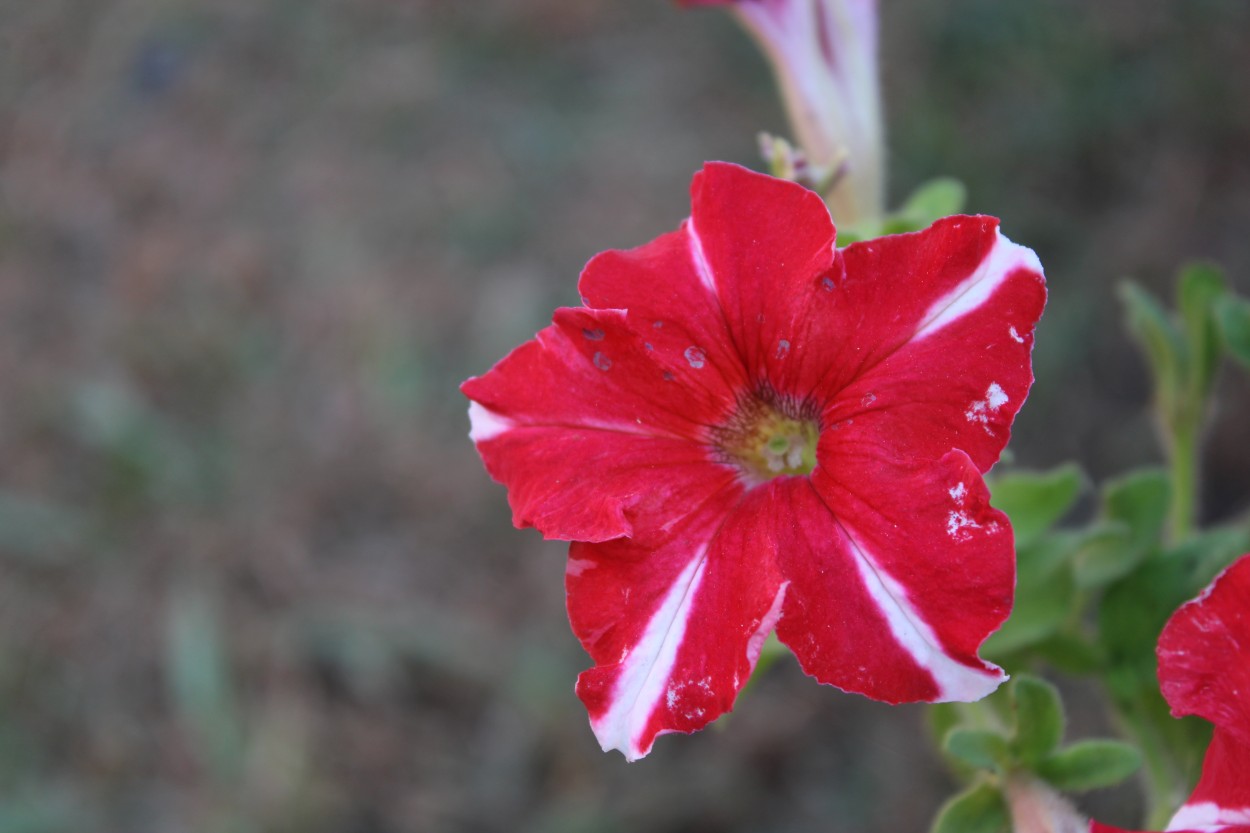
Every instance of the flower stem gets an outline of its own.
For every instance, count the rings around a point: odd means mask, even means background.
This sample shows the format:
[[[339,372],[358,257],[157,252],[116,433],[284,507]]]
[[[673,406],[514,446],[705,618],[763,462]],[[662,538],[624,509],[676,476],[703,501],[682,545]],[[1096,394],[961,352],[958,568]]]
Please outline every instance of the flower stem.
[[[1009,807],[1014,833],[1084,833],[1088,828],[1089,824],[1068,801],[1039,779],[1024,773],[1013,773],[1004,780],[1003,791]]]
[[[1184,540],[1193,530],[1195,509],[1197,497],[1198,465],[1197,449],[1199,432],[1196,427],[1200,420],[1181,416],[1172,426],[1169,445],[1169,466],[1171,478],[1171,498],[1169,514],[1169,541],[1174,544]]]

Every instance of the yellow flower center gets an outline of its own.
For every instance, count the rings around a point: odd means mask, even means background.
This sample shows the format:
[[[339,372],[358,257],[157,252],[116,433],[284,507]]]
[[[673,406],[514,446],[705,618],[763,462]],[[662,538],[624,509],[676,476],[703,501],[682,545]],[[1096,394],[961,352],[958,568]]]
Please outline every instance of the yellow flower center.
[[[783,401],[769,390],[741,402],[732,420],[714,431],[715,446],[726,461],[738,467],[749,481],[762,482],[776,477],[809,475],[815,468],[819,428],[817,422],[789,403]]]

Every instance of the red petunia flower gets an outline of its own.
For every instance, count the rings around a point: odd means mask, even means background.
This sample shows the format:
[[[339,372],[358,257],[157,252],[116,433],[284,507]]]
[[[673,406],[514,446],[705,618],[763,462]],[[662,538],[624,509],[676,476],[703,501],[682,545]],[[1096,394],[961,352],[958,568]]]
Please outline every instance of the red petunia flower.
[[[1032,381],[1029,355],[1046,291],[1036,255],[1001,236],[993,217],[951,217],[919,233],[884,237],[835,250],[835,229],[820,197],[797,185],[725,163],[708,163],[692,184],[692,215],[679,229],[635,250],[603,252],[588,263],[578,284],[585,306],[556,310],[553,324],[461,389],[470,399],[471,434],[491,476],[508,487],[515,524],[571,543],[566,586],[572,628],[596,663],[576,684],[601,745],[633,759],[646,755],[658,733],[695,731],[731,708],[772,629],[816,680],[887,702],[974,700],[992,691],[1005,676],[977,656],[978,647],[1010,611],[1014,577],[1013,540],[1007,517],[991,507],[981,474],[997,460]]]
[[[1250,833],[1250,554],[1245,555],[1218,576],[1203,593],[1177,610],[1161,633],[1157,648],[1161,689],[1175,717],[1198,715],[1214,724],[1214,734],[1204,760],[1201,778],[1190,798],[1171,820],[1166,830],[1181,833]],[[1127,833],[1119,829],[1092,821],[1090,833]]]

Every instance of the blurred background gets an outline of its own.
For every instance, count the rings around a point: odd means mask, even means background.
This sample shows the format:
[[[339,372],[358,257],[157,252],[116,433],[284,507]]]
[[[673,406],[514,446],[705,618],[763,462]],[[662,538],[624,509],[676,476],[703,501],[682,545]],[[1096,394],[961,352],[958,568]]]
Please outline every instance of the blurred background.
[[[663,0],[211,0],[41,0],[0,6],[0,831],[405,833],[409,831],[921,831],[954,783],[922,738],[924,709],[882,706],[812,683],[788,660],[762,674],[722,725],[690,738],[662,737],[649,759],[631,765],[599,751],[572,686],[587,661],[563,619],[563,546],[511,528],[503,489],[487,479],[467,438],[466,404],[455,388],[547,323],[553,306],[575,304],[578,269],[597,250],[638,245],[675,226],[687,212],[689,177],[709,157],[756,165],[755,131],[786,132],[766,65],[727,14],[678,10]],[[1194,256],[1220,261],[1244,294],[1250,287],[1250,6],[1242,0],[1004,2],[997,0],[883,0],[883,62],[895,203],[926,178],[951,173],[970,185],[970,210],[1001,215],[1006,233],[1040,252],[1052,297],[1037,340],[1037,384],[1013,440],[1015,464],[1043,469],[1076,458],[1096,481],[1160,457],[1151,433],[1146,374],[1121,326],[1114,286],[1128,275],[1169,296],[1176,267]],[[1207,447],[1204,516],[1218,520],[1250,506],[1250,380],[1226,371]],[[1133,788],[1103,801],[1106,821],[1135,822]]]

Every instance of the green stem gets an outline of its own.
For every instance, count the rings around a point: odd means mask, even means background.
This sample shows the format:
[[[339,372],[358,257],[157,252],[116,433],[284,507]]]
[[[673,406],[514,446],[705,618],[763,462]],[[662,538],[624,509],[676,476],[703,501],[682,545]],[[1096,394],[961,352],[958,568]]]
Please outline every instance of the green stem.
[[[1193,530],[1195,509],[1197,498],[1198,465],[1197,444],[1199,432],[1196,428],[1199,420],[1181,416],[1172,427],[1169,449],[1169,466],[1171,478],[1171,501],[1169,513],[1169,540],[1173,545],[1188,537]]]

